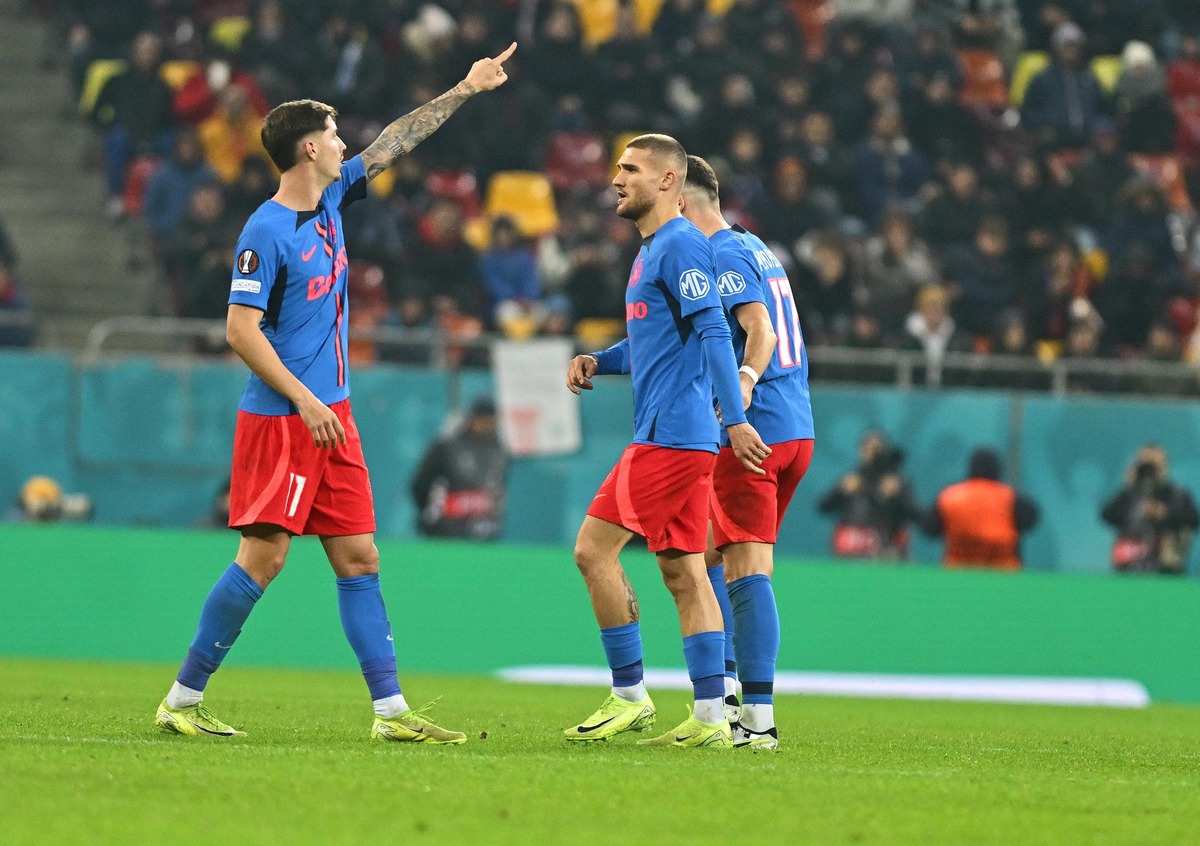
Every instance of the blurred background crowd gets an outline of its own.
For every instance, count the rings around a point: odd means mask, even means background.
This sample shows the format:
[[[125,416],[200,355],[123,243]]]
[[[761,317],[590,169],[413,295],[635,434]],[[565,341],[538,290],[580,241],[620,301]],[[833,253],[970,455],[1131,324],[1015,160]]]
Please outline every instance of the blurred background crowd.
[[[621,336],[625,275],[639,245],[634,228],[614,216],[608,183],[625,137],[647,131],[669,132],[716,166],[728,215],[767,240],[789,271],[809,346],[918,350],[932,361],[949,352],[1190,362],[1200,357],[1197,311],[1200,256],[1200,5],[1191,0],[351,0],[316,4],[297,0],[39,0],[30,5],[56,24],[83,113],[94,123],[113,221],[144,221],[147,255],[161,270],[160,314],[213,318],[223,317],[234,241],[247,215],[271,192],[276,175],[258,140],[260,117],[287,98],[312,97],[336,105],[348,155],[363,149],[386,123],[455,85],[474,60],[519,41],[504,89],[465,105],[449,126],[406,157],[346,217],[355,323],[437,334],[575,335],[588,348]],[[424,344],[381,347],[362,341],[353,357],[421,361],[430,355]]]

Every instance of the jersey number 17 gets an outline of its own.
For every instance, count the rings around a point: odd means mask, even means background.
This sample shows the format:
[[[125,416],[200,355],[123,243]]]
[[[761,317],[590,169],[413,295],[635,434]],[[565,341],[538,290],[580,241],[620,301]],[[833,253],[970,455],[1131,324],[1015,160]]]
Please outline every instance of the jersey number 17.
[[[802,354],[803,341],[798,314],[789,280],[786,276],[768,277],[767,282],[775,299],[775,329],[777,337],[777,349],[780,366],[784,368],[795,367],[802,363]]]

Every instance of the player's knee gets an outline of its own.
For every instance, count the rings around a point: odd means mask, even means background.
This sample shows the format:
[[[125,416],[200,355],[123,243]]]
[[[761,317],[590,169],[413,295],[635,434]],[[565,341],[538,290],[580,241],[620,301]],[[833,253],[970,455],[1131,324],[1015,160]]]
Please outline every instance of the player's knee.
[[[378,550],[374,543],[369,546],[356,550],[342,560],[338,569],[343,572],[346,577],[353,577],[378,574],[379,570],[380,558]]]

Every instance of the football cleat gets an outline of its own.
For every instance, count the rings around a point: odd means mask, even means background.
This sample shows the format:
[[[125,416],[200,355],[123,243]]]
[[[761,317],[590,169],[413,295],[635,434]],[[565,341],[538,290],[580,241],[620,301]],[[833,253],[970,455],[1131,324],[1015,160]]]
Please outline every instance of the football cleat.
[[[777,729],[773,726],[762,732],[752,731],[740,723],[732,725],[733,744],[734,748],[748,748],[753,751],[766,750],[774,751],[778,749],[778,736]]]
[[[688,748],[703,748],[726,749],[732,748],[732,736],[729,723],[724,720],[714,724],[705,723],[689,715],[688,719],[672,730],[657,737],[638,741],[638,745],[655,746],[670,746]]]
[[[391,718],[386,719],[375,715],[370,735],[372,740],[417,743],[427,743],[435,745],[452,745],[464,743],[467,739],[464,733],[445,729],[428,720],[427,713],[434,703],[430,703],[419,709],[411,709]]]
[[[657,711],[648,695],[636,702],[631,702],[612,694],[600,705],[602,706],[579,725],[569,727],[562,732],[568,741],[593,741],[606,740],[622,732],[629,731],[641,732],[650,729],[654,723]]]
[[[156,726],[166,731],[189,736],[208,736],[221,737],[244,736],[245,732],[237,730],[219,720],[202,702],[183,708],[171,708],[165,698],[158,708],[154,722]]]

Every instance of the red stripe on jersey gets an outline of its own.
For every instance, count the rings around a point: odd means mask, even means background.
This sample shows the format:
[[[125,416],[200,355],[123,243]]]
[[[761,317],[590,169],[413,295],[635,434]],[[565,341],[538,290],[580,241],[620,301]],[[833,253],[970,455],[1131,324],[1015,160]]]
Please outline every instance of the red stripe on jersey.
[[[340,292],[335,294],[335,301],[337,314],[335,327],[336,329],[335,348],[337,361],[337,385],[342,387],[345,383],[345,365],[342,342],[343,301]]]

